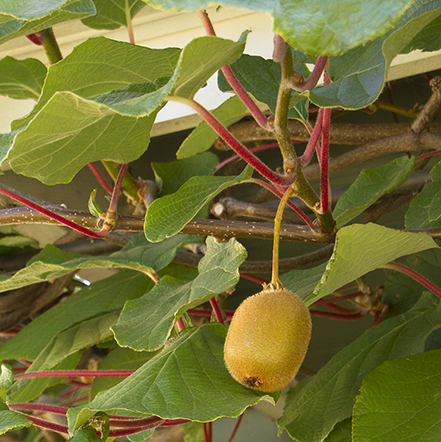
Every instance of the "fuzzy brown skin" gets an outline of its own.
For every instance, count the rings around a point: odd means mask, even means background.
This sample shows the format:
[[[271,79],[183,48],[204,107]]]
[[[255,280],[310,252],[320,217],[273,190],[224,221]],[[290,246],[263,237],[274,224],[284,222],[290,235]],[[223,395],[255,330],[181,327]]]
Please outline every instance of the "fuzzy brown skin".
[[[291,292],[279,289],[280,290],[265,290],[244,300],[235,313],[229,328],[224,348],[224,357],[226,366],[232,376],[235,380],[249,388],[265,392],[271,392],[279,390],[288,384],[294,377],[298,371],[305,356],[311,336],[311,320],[309,310],[300,298]]]

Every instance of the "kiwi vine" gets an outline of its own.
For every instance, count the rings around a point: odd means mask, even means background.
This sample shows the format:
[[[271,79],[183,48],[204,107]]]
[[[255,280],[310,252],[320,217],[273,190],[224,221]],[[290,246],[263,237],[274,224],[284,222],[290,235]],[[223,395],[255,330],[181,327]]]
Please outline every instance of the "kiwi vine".
[[[247,440],[244,420],[257,426],[265,420],[273,435],[302,442],[367,441],[395,442],[400,434],[415,435],[411,441],[438,440],[440,407],[426,399],[438,395],[441,358],[441,276],[440,146],[441,64],[438,59],[441,4],[433,0],[342,0],[317,2],[316,9],[298,0],[280,0],[276,6],[256,0],[223,2],[163,0],[62,0],[48,5],[32,0],[11,8],[0,6],[6,24],[0,41],[34,48],[38,58],[0,58],[0,93],[5,101],[25,99],[32,103],[29,113],[11,121],[11,131],[0,135],[2,162],[0,224],[0,435],[7,442],[84,442],[169,440],[191,442]],[[172,47],[152,48],[137,42],[138,32],[153,18],[199,22],[195,37]],[[163,106],[183,103],[201,122],[169,139],[155,135],[157,116]],[[100,189],[86,189],[83,210],[74,209],[49,187],[60,183],[71,187],[89,173]],[[100,33],[69,48],[61,36],[71,23]],[[203,106],[196,93],[209,91],[212,76],[226,99],[216,110]],[[263,58],[248,48],[255,35],[269,37],[273,55]],[[38,242],[42,225],[64,227],[61,236],[43,246]],[[30,178],[39,180],[51,195],[51,204],[34,194]],[[224,22],[240,17],[241,35],[225,35]],[[254,18],[271,19],[271,32],[253,28]],[[432,54],[437,68],[427,72],[423,61]],[[95,275],[91,283],[81,275],[92,268]],[[264,402],[276,405],[271,413],[261,411]],[[413,75],[399,69],[403,59]],[[235,420],[228,432],[221,424]]]

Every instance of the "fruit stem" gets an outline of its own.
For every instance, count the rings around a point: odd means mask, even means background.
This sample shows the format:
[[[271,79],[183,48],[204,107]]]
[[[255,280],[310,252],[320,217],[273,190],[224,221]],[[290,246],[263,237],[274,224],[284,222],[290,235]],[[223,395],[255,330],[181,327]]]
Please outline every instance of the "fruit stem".
[[[279,288],[278,275],[279,277],[279,253],[280,233],[281,223],[285,206],[289,198],[294,191],[293,187],[289,187],[285,192],[279,204],[274,221],[274,233],[273,250],[272,267],[272,271],[271,286],[275,289]]]
[[[311,229],[311,230],[315,231],[315,228],[313,224],[304,212],[299,208],[291,201],[287,200],[286,204],[300,216]],[[279,198],[283,198],[283,194],[274,188],[274,187],[267,183],[259,179],[251,178],[249,181],[257,184],[265,188],[271,192],[276,196]]]

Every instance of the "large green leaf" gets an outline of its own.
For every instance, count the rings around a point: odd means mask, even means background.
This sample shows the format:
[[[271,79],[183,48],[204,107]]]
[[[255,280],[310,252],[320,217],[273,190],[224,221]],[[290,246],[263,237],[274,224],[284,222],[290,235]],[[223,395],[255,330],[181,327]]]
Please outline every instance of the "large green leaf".
[[[192,177],[175,193],[155,200],[148,208],[144,228],[145,234],[148,240],[154,242],[159,242],[178,233],[198,212],[205,204],[221,192],[227,188],[238,184],[249,179],[252,173],[252,169],[248,166],[238,177],[224,177],[212,176]]]
[[[102,256],[92,257],[82,257],[78,254],[64,252],[49,244],[44,249],[29,262],[27,266],[11,276],[4,275],[0,276],[0,292],[14,289],[29,285],[29,284],[47,281],[63,276],[77,269],[92,268],[124,268],[138,271],[146,275],[152,274],[153,269],[136,261],[127,261],[123,259]]]
[[[420,49],[420,50],[429,52],[434,51],[441,49],[441,18],[439,15],[436,19],[431,22],[420,31],[406,46],[406,47],[401,50],[401,53],[408,53],[412,51]]]
[[[122,26],[127,26],[127,16],[134,17],[146,4],[140,0],[93,0],[97,11],[95,15],[82,20],[83,23],[88,26],[95,29],[117,29]]]
[[[37,104],[28,116],[13,122],[13,129],[27,125],[45,105],[57,91],[68,91],[83,98],[92,98],[133,84],[150,83],[162,77],[171,77],[174,72],[181,50],[176,48],[158,49],[152,49],[112,40],[102,37],[95,37],[87,40],[74,48],[72,52],[60,62],[50,66],[42,94]]]
[[[71,428],[83,423],[95,410],[126,410],[159,416],[168,419],[189,419],[201,422],[214,420],[222,416],[237,417],[249,406],[259,401],[266,394],[245,388],[231,378],[223,362],[223,347],[227,329],[219,323],[210,323],[198,328],[186,330],[159,354],[145,364],[133,374],[109,390],[99,393],[94,400],[81,410],[72,408],[68,413]]]
[[[112,259],[119,261],[134,262],[139,262],[141,265],[151,267],[157,272],[162,269],[172,262],[176,254],[177,249],[185,244],[201,242],[203,238],[202,236],[181,234],[165,240],[159,243],[151,243],[147,241],[144,234],[142,233],[133,236],[129,242],[125,245],[123,249],[110,255]]]
[[[106,159],[121,163],[136,160],[148,148],[150,130],[162,101],[161,87],[174,72],[180,50],[171,48],[160,50],[145,48],[97,37],[90,39],[78,46],[62,61],[50,67],[41,97],[29,116],[13,122],[14,129],[28,125],[16,136],[8,157],[15,172],[34,177],[47,184],[64,183],[69,182],[77,172],[89,162]],[[152,100],[152,96],[161,98]]]
[[[218,137],[218,134],[204,121],[198,125],[184,141],[181,145],[176,155],[178,159],[183,159],[208,150],[213,144]],[[228,126],[238,121],[249,112],[243,102],[236,96],[235,96],[228,99],[212,112],[215,117],[225,126]]]
[[[408,158],[406,155],[398,158],[392,162],[374,169],[363,170],[354,182],[338,201],[334,209],[333,214],[338,229],[342,227],[361,213],[383,195],[391,192],[403,184],[411,173],[415,162],[415,157]]]
[[[84,349],[98,343],[106,341],[112,338],[112,333],[110,327],[116,323],[119,315],[119,311],[98,316],[79,323],[76,325],[53,337],[53,338],[38,356],[28,369],[27,372],[49,371],[70,356],[78,355]],[[40,378],[23,379],[14,384],[10,393],[11,400],[15,402],[27,402],[33,399],[43,392],[46,386],[42,383]],[[53,386],[57,381],[60,382],[63,378],[54,379]]]
[[[37,99],[40,95],[44,80],[46,76],[47,68],[43,63],[36,59],[29,58],[24,60],[18,60],[8,56],[0,60],[0,94],[16,99]]]
[[[366,376],[354,408],[353,425],[353,442],[395,442],[399,440],[405,440],[411,442],[438,442],[441,429],[441,398],[439,394],[441,387],[441,350],[436,350],[401,359],[386,361]]]
[[[233,238],[226,243],[218,243],[211,237],[207,237],[207,252],[198,264],[199,274],[194,280],[185,284],[181,281],[171,277],[166,276],[161,279],[150,292],[141,298],[127,302],[117,324],[112,328],[119,346],[132,348],[137,351],[150,350],[156,350],[163,346],[171,332],[175,319],[179,317],[188,309],[204,303],[217,294],[230,289],[236,285],[239,279],[239,267],[246,258],[246,249]]]
[[[306,53],[332,55],[344,52],[355,46],[363,44],[382,34],[391,28],[412,2],[408,0],[396,0],[392,2],[385,0],[372,0],[368,2],[361,0],[338,0],[331,2],[324,0],[311,1],[281,0],[264,1],[260,0],[249,0],[245,2],[240,0],[224,0],[219,3],[211,0],[143,0],[154,6],[170,10],[189,10],[204,9],[209,6],[218,5],[229,6],[270,13],[274,19],[273,29],[294,46]]]
[[[0,435],[10,431],[25,427],[28,427],[32,425],[32,422],[23,415],[13,411],[9,410],[0,410]]]
[[[236,42],[212,36],[195,38],[183,50],[174,75],[169,95],[173,95],[185,98],[193,98],[195,94],[217,70],[224,66],[232,63],[240,57],[245,47],[245,42]]]
[[[210,36],[195,39],[186,46],[177,61],[178,49],[154,50],[107,40],[103,38],[92,39],[76,48],[70,56],[50,68],[41,98],[31,113],[25,118],[14,122],[14,127],[27,126],[16,137],[8,155],[11,166],[15,172],[36,178],[47,184],[68,183],[78,171],[88,163],[99,160],[109,160],[121,163],[129,162],[139,158],[148,147],[150,131],[157,112],[163,104],[167,95],[190,99],[219,68],[236,60],[244,50],[244,44]]]
[[[296,388],[288,392],[283,416],[278,420],[279,428],[287,430],[291,437],[300,442],[318,442],[323,440],[330,432],[337,423],[351,415],[355,399],[364,378],[381,363],[386,360],[410,356],[423,351],[425,340],[432,330],[441,327],[441,308],[436,297],[428,293],[411,311],[385,321],[366,331],[363,335],[332,358],[329,363],[314,376],[309,377],[299,383]]]
[[[281,275],[280,278],[284,288],[293,292],[303,300],[307,300],[311,295],[321,280],[326,268],[326,264],[322,264],[318,266],[308,269],[295,269]]]
[[[337,234],[336,242],[333,254],[329,260],[321,280],[313,292],[305,301],[308,305],[375,269],[402,256],[428,249],[438,247],[435,241],[425,233],[415,233],[399,231],[371,223],[364,225],[355,224],[341,228]]]
[[[152,280],[139,272],[123,271],[115,275],[103,280],[92,283],[89,287],[85,287],[64,300],[33,320],[16,335],[3,344],[0,348],[0,359],[14,359],[21,358],[33,361],[53,337],[76,323],[101,314],[121,309],[126,301],[141,296],[153,286]]]
[[[81,19],[96,13],[96,9],[92,0],[58,0],[44,1],[38,0],[16,1],[2,0],[0,4],[0,44],[5,42],[13,38],[43,30],[61,22],[74,19]]]
[[[352,423],[351,418],[347,418],[342,421],[337,423],[329,434],[324,440],[324,442],[352,442]]]
[[[355,48],[340,56],[329,58],[329,73],[332,83],[324,87],[317,87],[310,92],[310,100],[319,106],[335,106],[350,109],[356,109],[365,107],[377,99],[383,88],[388,68],[392,60],[401,50],[416,34],[441,13],[441,1],[425,0],[415,0],[393,30],[361,47]]]
[[[405,226],[408,228],[441,227],[441,213],[440,209],[441,191],[441,162],[432,168],[430,174],[433,178],[433,182],[426,184],[422,190],[411,202],[405,216]]]
[[[244,54],[241,58],[234,63],[231,67],[235,75],[246,90],[258,101],[264,103],[269,107],[270,111],[274,113],[276,108],[278,92],[280,86],[281,76],[281,70],[280,63],[277,63],[270,59],[265,59],[259,56],[255,56]],[[308,120],[308,113],[306,96],[295,94],[292,99],[291,106],[288,115],[289,118],[304,120]],[[302,62],[294,61],[294,68],[306,77],[310,74],[304,63],[310,62],[305,55],[301,54],[297,51],[293,51],[294,59],[299,58],[303,55]],[[218,78],[218,83],[220,90],[231,93],[232,89],[221,71]]]
[[[126,348],[117,347],[110,352],[99,365],[99,370],[136,370],[153,357],[156,356],[157,352],[139,352]],[[125,378],[119,377],[94,377],[90,395],[92,400],[99,391],[105,390],[121,382]]]
[[[107,106],[90,100],[84,99],[70,92],[56,92],[38,115],[15,138],[13,146],[7,155],[14,172],[38,179],[46,184],[69,183],[78,171],[90,162],[108,160],[120,163],[128,163],[140,157],[148,147],[150,131],[157,113],[141,118],[133,118],[119,114]]]

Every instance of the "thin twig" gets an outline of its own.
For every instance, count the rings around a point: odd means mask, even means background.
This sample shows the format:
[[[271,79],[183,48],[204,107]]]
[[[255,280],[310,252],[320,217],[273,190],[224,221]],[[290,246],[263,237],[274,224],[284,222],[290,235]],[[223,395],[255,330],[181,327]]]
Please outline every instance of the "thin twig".
[[[257,171],[275,185],[282,186],[289,186],[293,180],[293,176],[283,176],[273,171],[262,161],[257,157],[245,146],[232,135],[221,123],[216,117],[195,100],[174,96],[167,96],[166,100],[171,101],[175,101],[183,103],[189,106],[199,114],[237,154],[249,164]]]
[[[281,199],[279,205],[274,222],[274,230],[273,251],[273,255],[272,259],[273,263],[272,270],[271,284],[274,289],[277,289],[279,286],[278,277],[279,279],[279,250],[280,234],[281,222],[285,206],[294,189],[291,187],[287,189],[287,190]]]
[[[93,163],[88,163],[88,166],[94,175],[98,180],[104,189],[110,194],[112,194],[113,190],[111,186],[106,182],[104,178]]]
[[[229,65],[222,67],[222,72],[232,88],[248,109],[255,120],[261,127],[266,128],[267,126],[267,118],[246,91],[237,79]],[[216,34],[211,21],[206,11],[202,10],[198,10],[198,14],[201,20],[207,35],[215,36]]]

